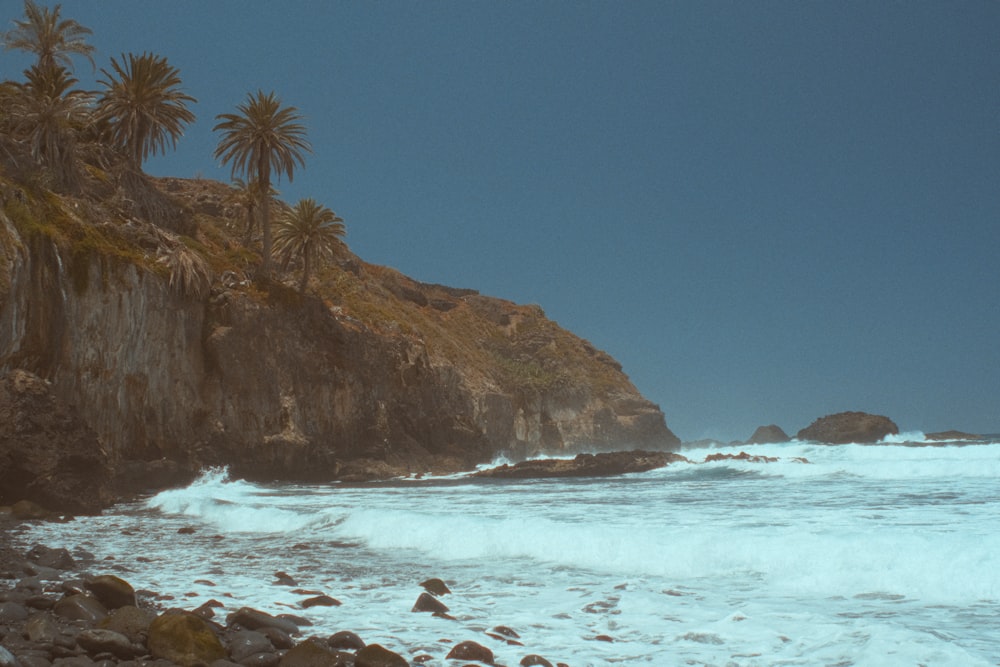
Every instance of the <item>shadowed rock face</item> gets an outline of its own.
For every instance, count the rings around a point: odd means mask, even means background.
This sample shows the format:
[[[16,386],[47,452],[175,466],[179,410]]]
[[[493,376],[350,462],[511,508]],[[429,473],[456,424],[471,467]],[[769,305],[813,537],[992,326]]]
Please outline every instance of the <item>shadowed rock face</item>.
[[[58,224],[78,227],[81,234],[124,234],[153,239],[132,255],[113,237],[115,253],[75,247],[67,239],[22,230],[0,209],[0,371],[23,367],[50,382],[53,398],[74,404],[82,422],[94,432],[117,471],[144,471],[150,485],[181,479],[180,473],[208,465],[228,464],[236,475],[271,479],[362,479],[411,472],[464,470],[501,452],[516,458],[545,453],[641,448],[670,449],[680,445],[659,408],[642,397],[610,356],[551,322],[537,306],[522,306],[469,291],[424,284],[347,254],[331,272],[325,297],[302,296],[280,284],[257,285],[218,277],[207,296],[180,295],[153,261],[156,235],[136,231],[136,223],[101,223],[69,217]],[[200,217],[198,241],[209,246],[226,228]]]
[[[50,510],[77,513],[95,513],[113,501],[110,458],[93,431],[87,427],[74,410],[55,397],[49,384],[37,376],[22,370],[15,370],[0,377],[0,504],[12,504],[20,500],[31,500]]]
[[[663,467],[678,461],[688,461],[684,456],[670,452],[628,451],[591,454],[581,454],[572,459],[541,459],[526,461],[513,465],[506,465],[474,473],[473,477],[503,479],[555,478],[568,477],[595,477],[610,476],[647,471]]]
[[[758,427],[746,444],[757,444],[782,443],[790,441],[789,437],[778,425],[773,425],[762,426]]]
[[[888,435],[900,433],[897,425],[887,417],[860,412],[844,412],[822,417],[808,427],[799,431],[796,437],[800,440],[810,440],[829,444],[872,443],[880,441]]]

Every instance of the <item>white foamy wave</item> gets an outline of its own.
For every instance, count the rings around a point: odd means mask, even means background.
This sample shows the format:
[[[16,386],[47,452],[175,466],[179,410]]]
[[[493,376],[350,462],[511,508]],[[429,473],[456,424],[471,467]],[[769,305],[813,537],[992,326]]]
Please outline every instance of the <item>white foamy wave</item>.
[[[276,507],[264,488],[242,480],[230,480],[227,468],[214,468],[206,471],[187,487],[163,491],[146,501],[146,506],[166,514],[189,517],[223,532],[278,533],[302,528],[316,518],[310,514],[304,514],[301,508],[284,509]]]
[[[887,444],[920,443],[924,443],[928,442],[923,431],[908,431],[895,434],[890,434],[885,436],[881,442]]]

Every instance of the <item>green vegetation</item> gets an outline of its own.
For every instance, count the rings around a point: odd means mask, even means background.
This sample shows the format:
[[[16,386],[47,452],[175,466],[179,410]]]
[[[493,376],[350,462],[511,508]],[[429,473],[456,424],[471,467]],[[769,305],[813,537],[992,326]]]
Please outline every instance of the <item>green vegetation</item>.
[[[295,107],[283,107],[273,92],[258,91],[255,95],[248,95],[246,102],[238,106],[239,114],[221,114],[216,118],[221,121],[212,129],[223,133],[214,155],[224,163],[231,163],[233,174],[242,173],[256,189],[260,202],[257,208],[261,215],[263,238],[263,254],[261,272],[265,277],[270,276],[271,258],[270,197],[271,187],[271,175],[274,171],[279,178],[284,173],[291,182],[297,164],[304,167],[304,153],[311,151],[300,115]]]
[[[302,261],[302,273],[299,290],[303,295],[308,282],[311,266],[321,259],[331,259],[343,245],[341,241],[346,232],[342,220],[333,211],[310,198],[306,198],[299,201],[292,209],[279,219],[275,236],[275,249],[286,265],[292,258]]]

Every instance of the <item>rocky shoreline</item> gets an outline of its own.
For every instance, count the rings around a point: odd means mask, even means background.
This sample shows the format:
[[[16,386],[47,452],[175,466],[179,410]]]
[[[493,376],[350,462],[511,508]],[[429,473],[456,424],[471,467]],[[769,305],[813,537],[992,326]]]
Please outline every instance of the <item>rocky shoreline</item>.
[[[0,513],[0,667],[237,667],[404,667],[427,664],[496,665],[492,651],[476,640],[440,638],[441,655],[367,643],[350,629],[328,634],[312,634],[307,608],[341,604],[330,596],[316,595],[302,603],[302,614],[270,614],[227,599],[226,605],[213,599],[194,609],[164,606],[171,601],[153,591],[134,589],[128,582],[113,574],[98,574],[101,563],[90,554],[36,545],[25,552],[15,547],[12,536],[30,530],[30,523],[16,520],[8,513]],[[419,582],[423,588],[410,613],[429,613],[451,620],[442,596],[452,593],[440,578]],[[489,638],[522,647],[517,630],[499,625],[485,632]],[[567,663],[551,661],[525,648],[520,666],[568,667]]]

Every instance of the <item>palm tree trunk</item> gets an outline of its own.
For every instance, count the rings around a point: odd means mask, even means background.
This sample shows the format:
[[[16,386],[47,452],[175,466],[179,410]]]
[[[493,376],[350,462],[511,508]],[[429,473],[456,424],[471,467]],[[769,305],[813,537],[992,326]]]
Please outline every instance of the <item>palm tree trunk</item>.
[[[303,268],[299,291],[303,295],[307,286],[310,269],[310,257],[311,253],[307,250],[304,254],[303,261]]]
[[[271,274],[271,259],[272,245],[270,215],[270,204],[269,183],[262,182],[261,207],[260,215],[261,215],[263,246],[263,253],[262,264],[260,269],[261,277],[270,278]]]

